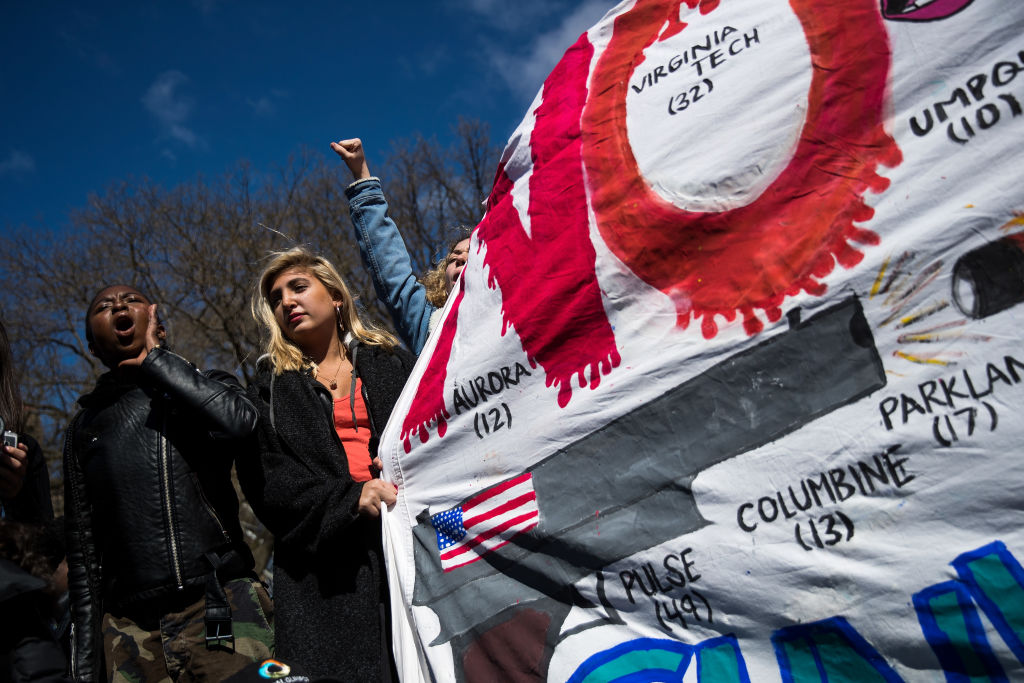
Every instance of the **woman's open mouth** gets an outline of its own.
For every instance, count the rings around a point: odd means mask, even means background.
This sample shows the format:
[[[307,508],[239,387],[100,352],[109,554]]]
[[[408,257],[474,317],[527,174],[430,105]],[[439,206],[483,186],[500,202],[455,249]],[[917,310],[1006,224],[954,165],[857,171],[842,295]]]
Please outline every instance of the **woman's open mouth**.
[[[134,321],[130,316],[122,315],[114,319],[114,329],[115,333],[119,338],[130,337],[133,335],[135,325]]]

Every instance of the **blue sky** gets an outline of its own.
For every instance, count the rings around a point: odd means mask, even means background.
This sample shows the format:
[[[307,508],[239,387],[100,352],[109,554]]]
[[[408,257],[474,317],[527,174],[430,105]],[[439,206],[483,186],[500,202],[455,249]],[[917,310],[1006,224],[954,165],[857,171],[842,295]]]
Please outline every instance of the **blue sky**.
[[[246,158],[260,171],[282,163],[303,145],[329,152],[328,141],[356,135],[364,139],[371,162],[384,158],[391,140],[422,134],[444,140],[460,115],[490,122],[493,139],[502,145],[522,117],[542,81],[567,47],[616,3],[611,0],[474,0],[295,2],[197,0],[174,2],[62,2],[6,0],[0,7],[0,232],[64,227],[69,209],[86,205],[89,193],[102,193],[111,182],[144,175],[169,187],[202,174],[214,177]]]

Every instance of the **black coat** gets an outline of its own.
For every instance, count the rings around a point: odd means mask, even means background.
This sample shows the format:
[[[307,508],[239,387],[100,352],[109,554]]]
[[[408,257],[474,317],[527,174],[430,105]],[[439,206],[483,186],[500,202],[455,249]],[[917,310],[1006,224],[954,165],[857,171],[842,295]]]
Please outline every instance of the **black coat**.
[[[259,518],[275,536],[274,581],[276,657],[299,664],[313,677],[331,675],[354,681],[386,681],[394,677],[390,647],[389,603],[382,554],[380,521],[358,515],[358,501],[363,485],[352,480],[344,450],[334,427],[331,395],[308,372],[290,371],[275,376],[265,367],[248,389],[260,412],[260,456],[258,468],[250,460],[238,467],[244,493]],[[351,348],[355,372],[361,380],[371,426],[370,453],[374,456],[379,438],[414,362],[412,355],[400,348],[391,353],[377,346],[356,345]]]
[[[50,481],[44,456],[37,441],[27,434],[19,433],[18,440],[27,446],[27,469],[23,486],[17,495],[11,499],[2,501],[5,519],[26,523],[41,524],[53,520],[53,511],[50,492]]]
[[[51,599],[43,592],[46,584],[43,580],[33,576],[14,563],[0,557],[0,656],[0,683],[25,683],[29,682],[52,683],[63,682],[67,680],[64,676],[66,664],[64,653],[51,628],[49,615]]]
[[[256,427],[256,410],[233,375],[219,371],[200,372],[179,356],[158,348],[149,353],[132,383],[123,383],[113,372],[101,376],[94,391],[78,400],[83,408],[73,421],[66,438],[64,457],[66,528],[68,543],[69,588],[74,629],[73,670],[76,679],[96,678],[100,650],[99,621],[105,611],[126,610],[145,601],[168,599],[193,602],[204,594],[206,578],[214,571],[206,552],[231,557],[231,564],[217,572],[223,580],[249,574],[254,564],[238,523],[238,504],[229,473],[236,455]]]

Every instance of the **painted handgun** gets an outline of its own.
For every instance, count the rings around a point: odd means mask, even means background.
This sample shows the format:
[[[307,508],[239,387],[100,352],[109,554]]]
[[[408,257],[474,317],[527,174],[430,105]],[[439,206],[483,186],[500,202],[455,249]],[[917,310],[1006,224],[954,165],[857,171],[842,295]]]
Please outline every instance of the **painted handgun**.
[[[790,329],[735,355],[541,461],[528,469],[540,514],[536,525],[465,565],[443,571],[437,532],[426,509],[419,515],[414,530],[416,577],[413,604],[429,606],[439,617],[441,631],[432,644],[451,642],[458,680],[484,680],[494,671],[512,665],[501,657],[514,657],[516,670],[544,679],[551,651],[561,636],[561,625],[574,605],[593,606],[574,589],[575,582],[617,561],[699,529],[708,523],[699,513],[690,487],[694,478],[705,469],[777,439],[886,385],[885,372],[858,298],[851,297],[801,322],[797,310],[789,315]]]
[[[953,269],[952,288],[955,303],[963,314],[975,319],[985,318],[1024,302],[1024,233],[1016,233],[988,243],[965,254],[958,259]]]

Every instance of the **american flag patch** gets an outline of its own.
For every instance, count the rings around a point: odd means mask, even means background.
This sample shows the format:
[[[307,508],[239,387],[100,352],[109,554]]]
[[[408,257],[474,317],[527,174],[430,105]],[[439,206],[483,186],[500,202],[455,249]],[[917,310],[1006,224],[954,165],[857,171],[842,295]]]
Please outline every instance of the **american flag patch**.
[[[511,538],[536,526],[539,521],[539,513],[531,473],[528,472],[488,489],[461,505],[431,516],[431,522],[436,531],[442,569],[447,572],[478,560],[482,555],[506,544]]]

